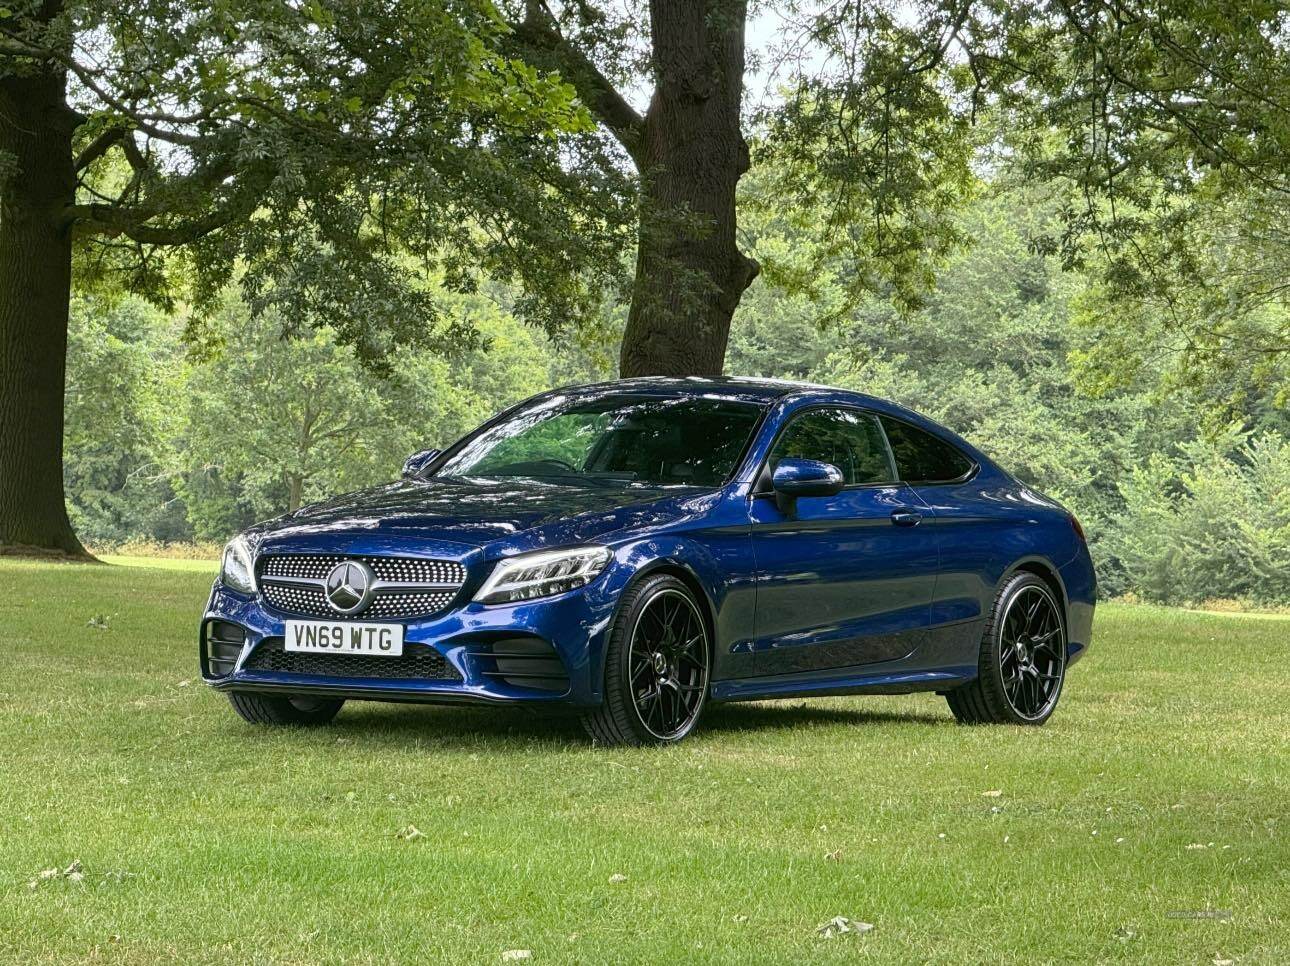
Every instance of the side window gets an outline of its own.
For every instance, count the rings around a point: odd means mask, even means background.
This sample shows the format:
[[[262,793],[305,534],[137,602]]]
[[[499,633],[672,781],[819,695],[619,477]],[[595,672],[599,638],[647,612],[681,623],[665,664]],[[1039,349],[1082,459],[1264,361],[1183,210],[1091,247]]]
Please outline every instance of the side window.
[[[794,418],[777,441],[769,457],[772,473],[779,460],[786,457],[812,459],[832,464],[841,471],[846,485],[893,482],[892,469],[881,431],[874,417],[868,414],[846,409],[816,409]]]
[[[894,455],[900,479],[908,483],[927,484],[952,482],[966,477],[974,466],[973,462],[951,445],[927,433],[901,421],[883,416],[881,420]]]

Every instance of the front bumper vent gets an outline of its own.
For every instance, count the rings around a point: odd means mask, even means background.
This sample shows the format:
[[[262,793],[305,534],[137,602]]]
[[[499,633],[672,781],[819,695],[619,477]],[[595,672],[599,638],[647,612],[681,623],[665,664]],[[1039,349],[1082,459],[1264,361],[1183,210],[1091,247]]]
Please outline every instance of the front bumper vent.
[[[418,643],[405,643],[403,654],[395,658],[369,655],[287,652],[282,638],[266,638],[249,656],[242,669],[247,672],[259,671],[328,677],[459,682],[463,680],[456,668],[431,646]]]
[[[570,689],[569,676],[563,662],[548,641],[536,637],[517,637],[497,640],[471,648],[471,657],[479,673],[489,679],[517,688],[563,694]]]
[[[227,621],[213,620],[204,625],[206,659],[208,676],[215,678],[226,676],[231,673],[245,643],[245,630],[238,625]]]

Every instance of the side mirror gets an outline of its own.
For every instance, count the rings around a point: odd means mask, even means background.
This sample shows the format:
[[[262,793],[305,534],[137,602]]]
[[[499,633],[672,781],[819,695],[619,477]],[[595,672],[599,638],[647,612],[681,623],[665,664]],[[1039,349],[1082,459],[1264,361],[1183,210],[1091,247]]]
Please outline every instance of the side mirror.
[[[777,505],[782,512],[789,513],[798,498],[832,496],[841,491],[844,485],[844,478],[840,470],[834,465],[820,461],[796,458],[785,458],[780,460],[772,474],[772,485],[775,492]]]
[[[417,477],[424,468],[440,455],[441,449],[429,449],[415,453],[407,458],[402,468],[402,477],[406,479]]]

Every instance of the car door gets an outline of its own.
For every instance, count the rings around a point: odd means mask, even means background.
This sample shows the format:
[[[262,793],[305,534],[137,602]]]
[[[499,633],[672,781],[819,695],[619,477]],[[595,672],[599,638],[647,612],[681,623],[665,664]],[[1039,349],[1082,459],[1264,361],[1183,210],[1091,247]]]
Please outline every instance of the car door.
[[[980,642],[981,626],[994,600],[996,577],[1006,562],[1026,552],[1019,525],[1031,519],[1027,505],[1009,500],[1014,488],[987,484],[984,493],[977,462],[949,442],[903,420],[885,414],[879,418],[893,453],[899,476],[934,514],[941,559],[931,618],[931,629],[946,657],[958,653],[960,661],[974,653]]]
[[[924,524],[933,512],[906,486],[898,482],[890,449],[874,414],[840,405],[808,408],[790,418],[772,446],[750,503],[751,531],[758,575],[755,616],[756,675],[773,675],[851,667],[902,658],[915,649],[928,624],[939,562],[935,528]],[[768,484],[777,461],[790,456],[823,461],[837,466],[843,475],[845,489],[831,497],[800,498],[782,510]]]

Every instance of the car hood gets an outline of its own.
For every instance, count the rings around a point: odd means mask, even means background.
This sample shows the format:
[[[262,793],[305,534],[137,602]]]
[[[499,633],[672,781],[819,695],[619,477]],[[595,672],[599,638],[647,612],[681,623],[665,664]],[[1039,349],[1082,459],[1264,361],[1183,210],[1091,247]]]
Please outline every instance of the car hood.
[[[681,515],[691,515],[700,509],[694,497],[714,494],[712,490],[684,487],[653,488],[615,485],[564,485],[530,479],[480,480],[458,478],[449,480],[406,480],[351,493],[303,508],[257,528],[259,545],[327,541],[329,535],[409,536],[476,547],[500,541],[533,546],[556,546],[583,541],[626,527],[665,523]]]

